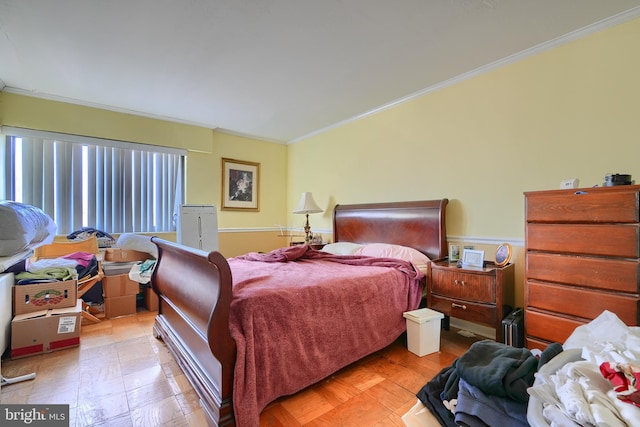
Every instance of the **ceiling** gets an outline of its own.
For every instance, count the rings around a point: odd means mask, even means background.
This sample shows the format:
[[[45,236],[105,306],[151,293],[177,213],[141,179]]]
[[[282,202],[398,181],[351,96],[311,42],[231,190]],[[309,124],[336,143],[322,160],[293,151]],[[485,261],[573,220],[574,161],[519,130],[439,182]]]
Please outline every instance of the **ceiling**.
[[[640,15],[640,0],[220,0],[0,0],[0,88],[6,91],[198,125],[275,142],[289,143],[379,110],[507,62]]]

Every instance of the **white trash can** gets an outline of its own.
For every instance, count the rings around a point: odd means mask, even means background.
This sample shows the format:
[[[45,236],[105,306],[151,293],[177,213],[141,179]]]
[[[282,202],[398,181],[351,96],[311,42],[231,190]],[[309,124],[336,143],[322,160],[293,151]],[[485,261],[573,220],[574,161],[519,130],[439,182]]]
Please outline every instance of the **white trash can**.
[[[416,310],[404,312],[403,316],[406,320],[408,350],[417,355],[422,356],[440,351],[440,338],[441,320],[445,314],[426,308]]]

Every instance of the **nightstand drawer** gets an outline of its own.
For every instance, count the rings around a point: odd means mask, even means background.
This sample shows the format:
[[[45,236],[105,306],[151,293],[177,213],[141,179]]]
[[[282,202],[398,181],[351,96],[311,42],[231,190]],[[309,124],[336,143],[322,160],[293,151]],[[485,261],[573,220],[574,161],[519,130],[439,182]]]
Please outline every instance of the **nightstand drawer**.
[[[526,287],[528,307],[554,311],[559,307],[563,307],[563,313],[587,319],[594,319],[600,315],[604,309],[616,314],[627,325],[632,326],[638,324],[638,309],[640,299],[637,295],[624,295],[607,292],[596,291],[572,286],[565,286],[533,281],[528,281]]]
[[[474,303],[466,301],[455,300],[450,298],[442,297],[431,295],[430,308],[449,316],[473,322],[478,322],[488,324],[492,324],[496,322],[496,310],[495,306]]]
[[[440,295],[456,299],[462,299],[476,302],[495,303],[496,294],[495,285],[495,277],[484,274],[472,274],[467,271],[449,269],[445,270],[437,269],[433,269],[432,276],[431,293]]]

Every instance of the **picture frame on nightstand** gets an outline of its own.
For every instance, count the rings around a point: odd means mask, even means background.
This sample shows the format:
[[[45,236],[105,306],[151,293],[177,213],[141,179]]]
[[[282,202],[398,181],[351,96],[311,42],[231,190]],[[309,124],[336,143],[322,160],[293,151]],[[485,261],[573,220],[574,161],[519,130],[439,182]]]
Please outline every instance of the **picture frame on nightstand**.
[[[456,262],[460,260],[460,253],[461,255],[460,245],[454,244],[450,244],[449,247],[449,261],[452,262]]]
[[[495,264],[498,268],[504,266],[509,263],[512,255],[512,249],[511,245],[507,243],[503,243],[497,248],[495,256]]]
[[[471,250],[467,249],[463,251],[462,260],[462,265],[465,267],[473,267],[484,268],[484,250]]]

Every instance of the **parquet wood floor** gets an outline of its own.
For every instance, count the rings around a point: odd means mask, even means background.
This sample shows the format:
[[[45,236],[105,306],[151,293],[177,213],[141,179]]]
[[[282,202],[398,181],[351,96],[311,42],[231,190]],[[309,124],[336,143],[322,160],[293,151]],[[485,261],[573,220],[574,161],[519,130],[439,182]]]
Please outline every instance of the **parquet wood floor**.
[[[0,403],[70,404],[70,426],[141,426],[205,426],[206,421],[195,392],[163,343],[155,339],[151,333],[155,313],[142,310],[135,315],[107,320],[97,324],[82,324],[80,347],[14,360],[2,360],[2,374],[9,378],[36,372],[36,379],[1,387]],[[334,375],[296,394],[271,403],[261,414],[260,427],[323,426],[404,426],[401,418],[416,402],[415,394],[424,384],[468,349],[475,339],[462,336],[453,330],[441,332],[441,351],[420,358],[408,351],[403,336],[384,349],[343,369]]]

